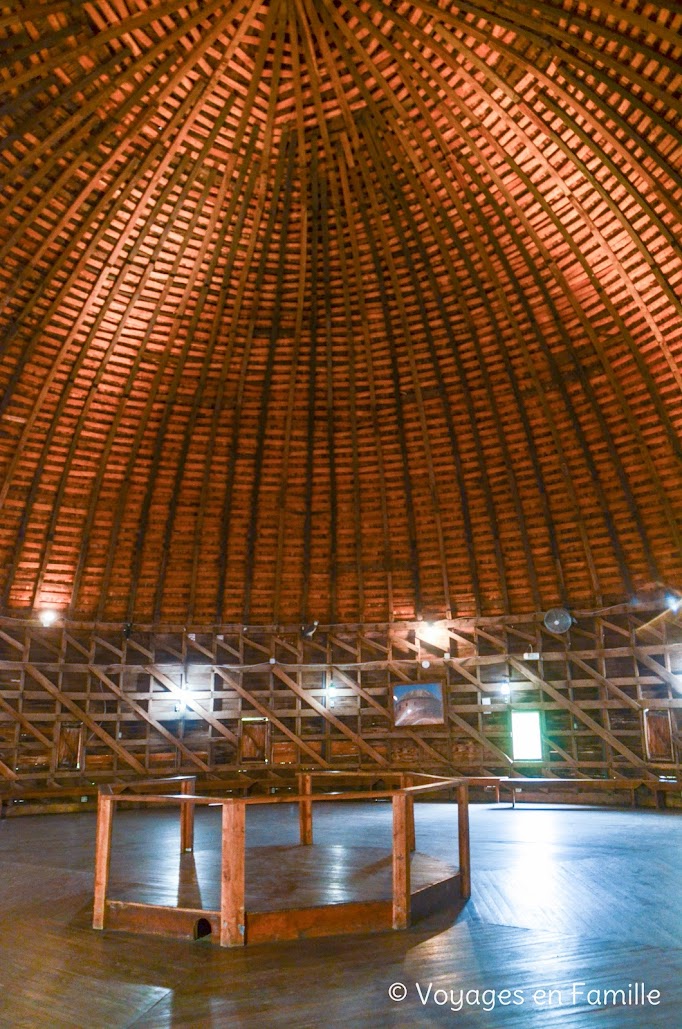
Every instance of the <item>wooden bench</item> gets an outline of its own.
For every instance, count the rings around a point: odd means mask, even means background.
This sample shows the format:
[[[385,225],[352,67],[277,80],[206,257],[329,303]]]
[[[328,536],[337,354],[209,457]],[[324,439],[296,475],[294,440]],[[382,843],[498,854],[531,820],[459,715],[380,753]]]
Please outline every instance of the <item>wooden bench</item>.
[[[0,817],[20,814],[67,813],[82,809],[81,805],[88,805],[84,810],[91,810],[95,807],[99,793],[121,793],[128,790],[143,789],[148,793],[151,786],[155,788],[159,786],[173,787],[179,786],[185,781],[196,782],[196,776],[174,776],[106,783],[71,784],[60,786],[22,789],[15,786],[6,792],[0,792]]]
[[[119,794],[125,792],[138,792],[142,790],[147,793],[158,788],[160,792],[171,792],[185,781],[191,780],[196,786],[196,776],[188,775],[164,776],[96,783],[67,784],[58,786],[37,788],[22,788],[15,785],[6,790],[0,792],[0,818],[21,815],[70,813],[80,810],[94,810],[99,792]],[[212,778],[202,782],[202,792],[226,793],[236,792],[245,797],[258,780],[250,776],[239,775],[228,779]]]
[[[495,800],[498,804],[500,801],[500,787],[501,777],[489,776],[465,776],[466,780],[469,787],[480,787],[487,791],[494,790]]]
[[[195,776],[174,776],[96,784],[92,783],[25,789],[14,787],[0,793],[0,818],[22,814],[65,813],[81,810],[94,810],[99,792],[118,793],[143,789],[148,793],[150,787],[172,787]],[[496,802],[500,802],[503,790],[515,808],[517,793],[578,793],[624,791],[630,794],[630,805],[636,807],[636,791],[642,787],[652,794],[656,809],[665,809],[668,795],[682,794],[682,782],[669,780],[615,779],[521,778],[485,776],[464,776],[469,787],[478,787],[494,792]],[[321,774],[322,782],[334,788],[362,778],[370,780],[364,784],[371,789],[377,781],[402,779],[401,785],[405,785],[411,772],[380,770],[373,774],[346,772]],[[252,788],[260,783],[257,777],[240,775],[229,779],[212,778],[200,783],[202,793],[220,794],[233,792],[248,797]],[[289,784],[267,780],[263,785],[276,789],[286,788]],[[296,776],[291,776],[291,786],[296,790]]]
[[[682,782],[669,780],[656,781],[650,780],[644,780],[643,785],[653,794],[656,809],[665,809],[667,805],[667,795],[676,793],[682,795]]]
[[[523,778],[501,777],[499,784],[500,791],[504,791],[508,793],[513,807],[515,807],[517,793],[528,792],[550,793],[554,792],[569,793],[624,791],[630,793],[630,803],[632,807],[636,806],[635,792],[643,785],[648,785],[647,781],[640,779],[578,779],[556,778]]]
[[[15,789],[5,792],[0,792],[0,818],[13,814],[59,813],[64,813],[79,808],[81,804],[89,804],[91,808],[96,801],[100,788],[92,784],[85,785],[81,785],[35,789]]]

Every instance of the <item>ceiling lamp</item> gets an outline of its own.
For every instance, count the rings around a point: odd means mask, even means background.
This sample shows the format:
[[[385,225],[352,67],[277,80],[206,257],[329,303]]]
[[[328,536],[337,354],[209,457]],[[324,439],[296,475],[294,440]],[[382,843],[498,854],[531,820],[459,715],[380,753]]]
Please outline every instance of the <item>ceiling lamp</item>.
[[[57,620],[59,616],[57,611],[53,609],[44,609],[38,613],[38,618],[41,624],[46,627],[52,626]]]

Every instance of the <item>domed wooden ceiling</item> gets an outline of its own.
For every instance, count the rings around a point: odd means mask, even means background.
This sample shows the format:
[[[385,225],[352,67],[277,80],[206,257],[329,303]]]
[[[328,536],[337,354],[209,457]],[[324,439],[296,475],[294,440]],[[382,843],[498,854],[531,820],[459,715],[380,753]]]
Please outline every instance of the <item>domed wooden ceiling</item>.
[[[53,605],[74,619],[166,624],[340,622],[508,613],[618,601],[652,580],[682,585],[680,446],[682,363],[682,9],[638,0],[461,2],[416,0],[92,0],[2,0],[0,7],[2,154],[0,305],[1,606],[6,614]]]

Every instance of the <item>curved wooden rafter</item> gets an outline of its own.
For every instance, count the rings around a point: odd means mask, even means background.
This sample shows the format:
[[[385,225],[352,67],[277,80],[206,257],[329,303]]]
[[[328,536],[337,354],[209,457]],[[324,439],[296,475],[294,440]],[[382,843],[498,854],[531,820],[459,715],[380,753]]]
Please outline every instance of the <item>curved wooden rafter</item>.
[[[20,613],[51,603],[78,618],[191,622],[356,621],[491,614],[620,601],[644,581],[681,581],[682,331],[682,12],[642,0],[600,0],[587,7],[572,0],[390,0],[257,0],[108,4],[93,0],[81,6],[47,2],[0,9],[0,205],[0,542],[2,607]]]
[[[505,577],[501,563],[501,554],[497,543],[498,533],[494,530],[492,544],[497,550],[498,565],[500,569],[500,581],[505,583]],[[495,526],[494,509],[490,493],[486,488],[486,495],[489,519],[492,526]],[[481,250],[481,257],[490,278],[494,279],[495,273],[487,258],[485,251]],[[558,452],[561,453],[562,449],[558,430],[554,429],[553,433],[555,445]],[[583,543],[586,549],[587,563],[591,563],[587,541],[587,534],[583,531]],[[478,277],[475,267],[467,261],[469,273],[475,281]],[[480,465],[484,464],[482,449],[482,444],[479,439],[477,446]],[[506,306],[506,299],[503,287],[498,285],[498,294]],[[437,165],[438,159],[432,150],[429,154],[430,162]],[[440,135],[436,126],[432,123],[431,127],[435,137],[439,139]],[[457,199],[451,192],[452,199],[458,206],[460,215],[462,215],[462,208]],[[472,426],[475,426],[475,418],[470,407],[470,418]],[[471,238],[477,239],[476,231],[470,227]],[[554,424],[551,414],[547,411],[549,425]],[[572,489],[569,476],[567,474],[567,488]],[[398,112],[406,117],[406,113],[398,106]],[[542,391],[538,383],[538,394],[542,397]],[[593,581],[596,585],[596,572],[593,576]],[[576,508],[577,506],[577,498],[573,497]],[[482,284],[479,292],[484,293]],[[426,119],[429,113],[424,111]],[[513,322],[513,317],[510,312],[510,318]],[[532,370],[532,362],[528,362]],[[463,215],[466,221],[466,214]],[[521,333],[518,338],[521,339]]]

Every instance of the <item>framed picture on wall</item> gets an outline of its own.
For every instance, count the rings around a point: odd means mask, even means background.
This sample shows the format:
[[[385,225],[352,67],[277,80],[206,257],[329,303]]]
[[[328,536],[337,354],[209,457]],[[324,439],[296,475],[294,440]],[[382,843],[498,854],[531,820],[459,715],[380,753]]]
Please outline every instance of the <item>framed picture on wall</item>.
[[[391,698],[393,722],[395,726],[416,726],[423,725],[444,724],[445,720],[444,697],[444,691],[442,683],[416,683],[414,684],[396,684],[391,686]]]
[[[657,762],[672,763],[674,759],[670,710],[652,710],[648,709],[643,712],[646,755],[648,760]]]

